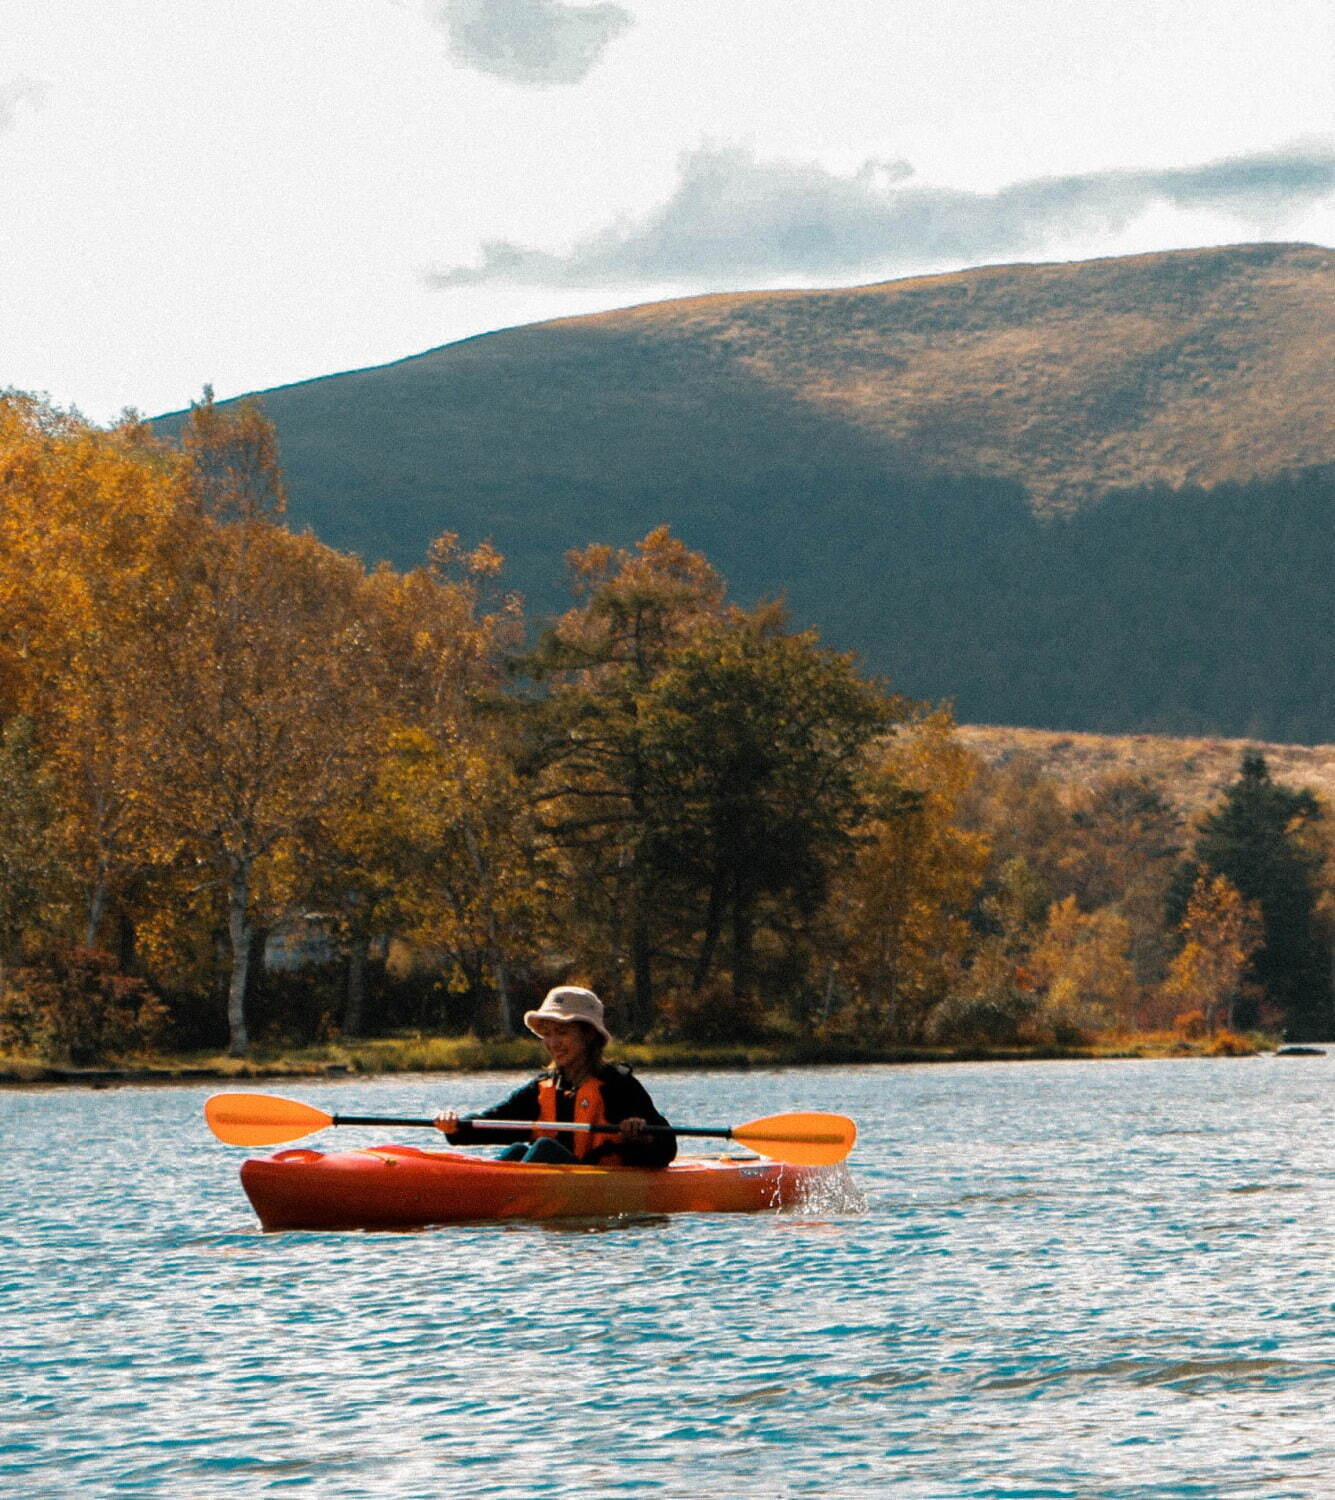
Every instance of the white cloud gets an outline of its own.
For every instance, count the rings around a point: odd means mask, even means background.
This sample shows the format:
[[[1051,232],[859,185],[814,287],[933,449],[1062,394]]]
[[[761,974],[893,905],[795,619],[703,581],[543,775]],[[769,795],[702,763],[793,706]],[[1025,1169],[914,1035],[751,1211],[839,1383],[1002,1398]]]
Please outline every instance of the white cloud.
[[[1273,227],[1298,210],[1335,193],[1335,148],[1320,143],[1165,170],[1114,170],[1020,181],[990,193],[914,184],[907,164],[871,161],[843,177],[816,163],[762,162],[744,148],[705,146],[683,156],[678,185],[665,204],[640,221],[605,229],[580,241],[568,253],[554,253],[502,240],[484,243],[481,264],[428,272],[428,283],[442,288],[500,283],[576,287],[660,284],[709,278],[712,285],[749,285],[764,277],[813,277],[884,273],[924,263],[971,264],[993,257],[1032,254],[1061,239],[1111,237],[1156,207],[1223,212],[1245,225]]]
[[[593,68],[610,42],[632,24],[630,14],[619,4],[572,5],[560,0],[447,0],[438,14],[450,37],[452,55],[463,64],[516,83],[541,86],[574,84],[582,80]]]
[[[38,104],[46,92],[45,84],[19,74],[0,79],[0,135],[11,129],[18,123],[19,107],[24,104]]]

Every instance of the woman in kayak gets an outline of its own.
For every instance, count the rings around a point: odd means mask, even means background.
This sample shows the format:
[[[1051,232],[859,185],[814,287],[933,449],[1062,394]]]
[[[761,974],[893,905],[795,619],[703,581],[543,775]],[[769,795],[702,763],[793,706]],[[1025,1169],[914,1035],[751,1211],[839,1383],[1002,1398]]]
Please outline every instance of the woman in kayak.
[[[545,1045],[552,1066],[496,1106],[465,1118],[448,1109],[436,1115],[436,1125],[455,1144],[508,1141],[502,1160],[664,1167],[676,1156],[676,1139],[642,1085],[625,1065],[604,1063],[603,1050],[610,1040],[600,999],[587,989],[563,985],[548,992],[539,1009],[525,1013],[524,1023]],[[537,1128],[513,1130],[480,1128],[472,1122],[489,1119],[541,1121]],[[617,1125],[616,1133],[559,1130],[562,1122]]]

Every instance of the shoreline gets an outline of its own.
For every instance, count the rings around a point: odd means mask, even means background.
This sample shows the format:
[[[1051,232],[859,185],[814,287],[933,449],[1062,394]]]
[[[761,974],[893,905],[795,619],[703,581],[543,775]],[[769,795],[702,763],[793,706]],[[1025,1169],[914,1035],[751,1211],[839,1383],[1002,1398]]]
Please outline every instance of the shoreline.
[[[447,1074],[471,1072],[530,1072],[543,1066],[540,1051],[521,1040],[493,1043],[458,1038],[408,1042],[383,1042],[329,1050],[337,1055],[282,1054],[250,1059],[170,1057],[88,1066],[46,1062],[35,1059],[0,1059],[0,1090],[33,1087],[113,1087],[131,1085],[173,1085],[209,1082],[228,1084],[257,1080],[374,1078],[404,1074]],[[1183,1039],[1157,1033],[1068,1046],[1000,1047],[891,1047],[746,1045],[694,1046],[687,1044],[623,1045],[608,1058],[654,1072],[914,1065],[973,1062],[1086,1061],[1322,1054],[1320,1047],[1287,1046],[1274,1038],[1258,1036]]]

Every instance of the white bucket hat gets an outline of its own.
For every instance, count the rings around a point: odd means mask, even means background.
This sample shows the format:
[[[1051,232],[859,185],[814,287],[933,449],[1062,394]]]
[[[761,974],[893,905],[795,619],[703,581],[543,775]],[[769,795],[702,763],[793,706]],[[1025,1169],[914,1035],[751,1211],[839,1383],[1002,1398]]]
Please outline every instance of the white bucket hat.
[[[603,1004],[591,990],[570,986],[560,986],[549,991],[538,1010],[526,1012],[523,1019],[526,1026],[535,1031],[534,1021],[553,1021],[563,1023],[582,1021],[593,1027],[608,1042],[612,1038],[605,1024]]]

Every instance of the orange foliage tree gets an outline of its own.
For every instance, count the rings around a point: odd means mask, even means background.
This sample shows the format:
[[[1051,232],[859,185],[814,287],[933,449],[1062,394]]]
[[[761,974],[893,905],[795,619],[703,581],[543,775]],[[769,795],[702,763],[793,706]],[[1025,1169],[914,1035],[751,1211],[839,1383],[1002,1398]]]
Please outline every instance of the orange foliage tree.
[[[151,836],[140,815],[143,772],[140,707],[152,688],[145,680],[140,645],[194,523],[179,501],[184,466],[132,417],[106,432],[24,397],[0,397],[0,642],[11,708],[23,708],[32,718],[58,787],[62,817],[55,831],[72,880],[83,892],[83,944],[96,943],[109,899],[125,890],[154,858]]]

